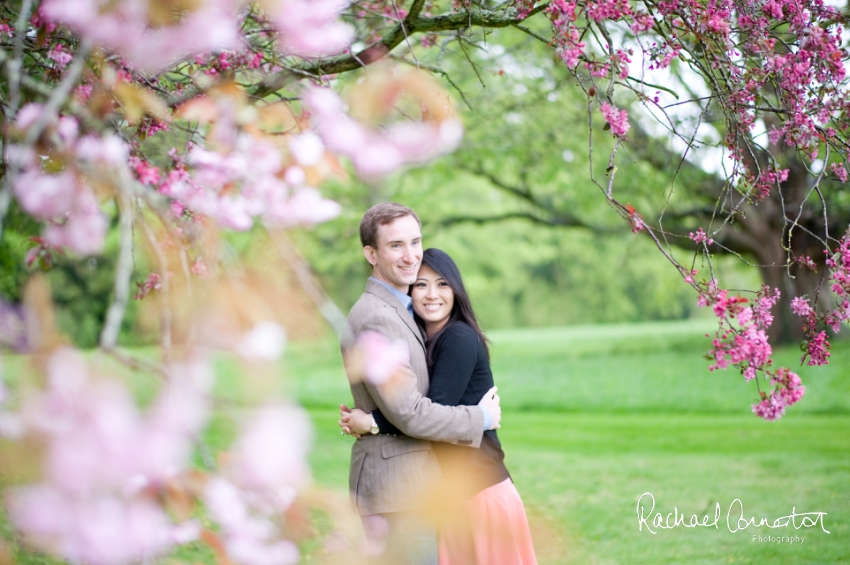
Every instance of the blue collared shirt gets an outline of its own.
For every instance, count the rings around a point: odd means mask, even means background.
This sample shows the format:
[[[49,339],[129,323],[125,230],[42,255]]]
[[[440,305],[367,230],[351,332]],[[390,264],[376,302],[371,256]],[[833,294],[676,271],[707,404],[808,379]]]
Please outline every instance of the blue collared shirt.
[[[412,298],[407,294],[400,291],[394,287],[382,281],[370,276],[369,278],[374,281],[380,284],[389,290],[399,301],[406,309],[412,318],[413,317]]]
[[[382,281],[370,276],[370,279],[380,284],[389,290],[399,301],[406,309],[412,318],[413,317],[412,298],[407,294],[400,291],[394,287]],[[484,430],[488,430],[492,424],[492,416],[490,410],[481,405],[480,407],[484,415]]]

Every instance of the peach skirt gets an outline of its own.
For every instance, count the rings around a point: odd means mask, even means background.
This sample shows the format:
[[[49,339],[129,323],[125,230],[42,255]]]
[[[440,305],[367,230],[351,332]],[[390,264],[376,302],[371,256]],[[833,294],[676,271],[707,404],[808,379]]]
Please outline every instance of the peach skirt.
[[[466,520],[457,520],[441,529],[439,540],[439,565],[537,565],[527,518],[520,496],[511,480],[507,480],[483,490],[473,497],[462,502]]]

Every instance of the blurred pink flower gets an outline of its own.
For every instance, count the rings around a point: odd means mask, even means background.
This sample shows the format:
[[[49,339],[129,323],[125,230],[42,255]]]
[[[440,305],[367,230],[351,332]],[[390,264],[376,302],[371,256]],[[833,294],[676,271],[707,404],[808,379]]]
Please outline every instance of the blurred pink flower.
[[[312,441],[312,427],[309,419],[302,408],[292,405],[274,404],[258,409],[250,418],[233,448],[233,474],[238,484],[248,489],[273,493],[283,489],[296,489],[305,485],[311,476],[306,458]]]
[[[9,492],[8,507],[11,518],[35,545],[51,548],[69,562],[90,565],[122,565],[150,559],[170,548],[169,533],[171,529],[167,514],[152,502],[140,499],[124,500],[114,496],[104,495],[82,498],[73,496],[52,487],[45,485],[16,489]]]
[[[82,190],[79,178],[72,172],[64,171],[54,175],[44,174],[38,169],[31,169],[23,172],[14,182],[13,188],[19,203],[25,211],[39,219],[49,219],[63,215],[70,211],[73,204],[76,193]]]
[[[295,160],[302,166],[311,166],[317,164],[324,154],[324,145],[319,137],[314,132],[306,132],[301,134],[289,137],[289,147]]]
[[[53,553],[68,561],[93,565],[118,565],[152,559],[175,544],[197,538],[192,524],[172,525],[166,512],[152,500],[139,496],[144,487],[161,481],[190,463],[192,442],[208,420],[207,391],[211,385],[212,377],[207,361],[200,359],[169,367],[170,377],[146,416],[140,414],[129,391],[119,382],[92,376],[82,355],[67,347],[54,352],[47,361],[47,387],[23,402],[22,420],[26,429],[42,438],[45,448],[42,482],[9,489],[9,513],[16,526],[39,548]]]
[[[28,103],[22,107],[18,112],[15,123],[17,128],[23,131],[27,129],[36,122],[43,110],[43,105],[38,103]]]
[[[77,197],[74,203],[74,207],[68,214],[66,221],[62,225],[54,224],[48,225],[44,233],[44,239],[46,243],[54,247],[67,247],[80,254],[85,255],[99,252],[103,247],[108,227],[107,219],[101,212],[93,194],[88,190],[83,190]]]
[[[377,385],[385,383],[403,366],[409,364],[409,351],[405,343],[400,341],[391,341],[382,334],[374,331],[365,331],[357,337],[357,347],[363,351],[365,359],[364,375],[367,381]]]
[[[90,134],[80,139],[75,148],[75,152],[78,159],[85,161],[98,162],[109,165],[121,165],[128,162],[129,154],[129,150],[126,144],[121,138],[114,134],[109,134],[99,138]]]
[[[284,53],[310,58],[337,54],[348,47],[354,36],[354,28],[339,19],[340,14],[347,6],[347,2],[340,0],[277,0],[269,6],[270,17],[275,27],[281,32],[278,42],[280,50]]]
[[[303,97],[305,105],[311,112],[316,132],[330,150],[350,158],[358,173],[366,177],[379,177],[391,173],[408,164],[421,164],[457,148],[463,136],[463,128],[459,121],[450,119],[438,123],[406,121],[391,124],[380,130],[367,127],[354,120],[345,112],[342,100],[330,89],[318,87],[308,87]]]
[[[318,190],[310,187],[304,187],[294,191],[289,198],[274,201],[264,215],[264,220],[267,225],[290,227],[300,225],[310,226],[330,220],[338,216],[341,211],[341,207],[337,202],[323,198]]]
[[[178,24],[167,26],[151,26],[148,22],[148,3],[134,0],[118,0],[106,3],[101,0],[45,0],[41,7],[42,14],[53,22],[65,24],[88,40],[118,52],[132,65],[142,70],[154,72],[161,70],[182,59],[195,54],[237,47],[239,34],[237,11],[241,3],[237,0],[201,0],[196,8],[187,12]]]
[[[267,360],[272,361],[278,359],[283,353],[286,341],[286,335],[284,330],[278,323],[266,321],[259,323],[243,335],[236,347],[237,353],[250,360]]]

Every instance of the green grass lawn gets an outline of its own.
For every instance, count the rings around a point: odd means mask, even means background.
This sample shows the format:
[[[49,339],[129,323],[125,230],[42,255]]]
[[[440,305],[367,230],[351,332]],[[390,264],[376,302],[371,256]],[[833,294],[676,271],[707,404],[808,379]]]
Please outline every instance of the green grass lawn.
[[[750,404],[756,400],[755,386],[733,371],[709,372],[703,355],[710,341],[703,335],[712,325],[698,322],[519,330],[491,332],[494,376],[500,388],[504,412],[500,433],[507,456],[506,461],[531,516],[539,559],[544,564],[778,563],[799,564],[850,563],[850,343],[836,342],[829,367],[799,367],[799,349],[779,350],[776,361],[796,367],[808,390],[804,399],[777,422],[767,423],[750,414]],[[329,341],[292,345],[286,359],[292,394],[307,406],[318,430],[312,458],[316,483],[343,494],[347,488],[347,466],[351,439],[338,436],[336,404],[349,398],[336,344]],[[654,496],[657,512],[713,516],[717,502],[722,509],[718,528],[638,529],[637,500],[647,491]],[[774,520],[795,512],[822,512],[827,534],[819,528],[773,528],[751,526],[733,533],[727,527],[727,513],[735,498],[741,501],[746,518]],[[803,543],[753,542],[753,536],[804,536]],[[741,510],[730,518],[733,529]]]
[[[776,352],[777,361],[795,368],[805,383],[807,395],[778,422],[766,423],[749,412],[757,397],[754,385],[732,371],[709,372],[703,355],[709,346],[710,321],[682,322],[500,331],[490,332],[494,375],[502,397],[503,417],[500,433],[507,456],[506,461],[529,512],[540,564],[648,564],[680,563],[825,564],[850,562],[850,342],[835,342],[829,367],[798,367],[800,351],[793,347]],[[290,344],[282,364],[282,388],[306,407],[315,425],[315,445],[310,457],[316,486],[334,499],[336,516],[347,516],[347,470],[352,438],[339,436],[337,404],[351,400],[336,341],[331,337],[322,340]],[[213,451],[227,447],[237,431],[232,417],[240,414],[241,397],[251,385],[235,364],[223,356],[217,364],[217,412],[204,440]],[[635,506],[643,493],[653,494],[657,512],[712,516],[718,502],[722,513],[717,528],[640,529]],[[740,500],[746,517],[773,521],[792,512],[824,512],[825,529],[752,527],[732,533],[727,528],[727,513],[735,498]],[[148,376],[129,373],[127,379],[142,402],[153,397],[157,384]],[[181,561],[211,565],[210,552],[189,545],[172,556]],[[23,358],[4,358],[4,378],[14,381],[25,365]],[[320,538],[305,543],[305,563],[322,562]],[[753,536],[804,536],[803,543],[753,542]],[[35,555],[19,556],[21,565],[39,565],[45,562]]]

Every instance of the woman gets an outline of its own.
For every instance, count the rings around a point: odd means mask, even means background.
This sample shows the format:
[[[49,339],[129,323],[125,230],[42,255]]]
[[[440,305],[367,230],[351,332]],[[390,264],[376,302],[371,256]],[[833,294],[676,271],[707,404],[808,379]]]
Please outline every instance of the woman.
[[[527,518],[519,495],[504,464],[504,455],[495,430],[485,431],[479,450],[436,441],[432,444],[447,480],[448,494],[446,500],[460,500],[466,520],[441,527],[439,556],[440,565],[523,565],[536,564]],[[426,357],[429,369],[430,385],[428,397],[434,402],[446,405],[476,405],[493,383],[486,338],[480,329],[456,264],[444,251],[432,248],[425,251],[417,279],[410,289],[416,321],[426,334]],[[377,410],[369,414],[355,408],[340,421],[340,425],[357,435],[368,433],[374,417],[382,434],[404,435]]]

